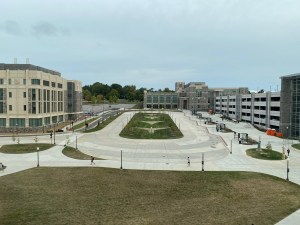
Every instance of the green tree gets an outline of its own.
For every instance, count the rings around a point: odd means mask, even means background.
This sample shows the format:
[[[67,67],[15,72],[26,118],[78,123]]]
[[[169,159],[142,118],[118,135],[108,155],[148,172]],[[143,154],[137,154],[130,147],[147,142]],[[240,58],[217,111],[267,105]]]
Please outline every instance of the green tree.
[[[136,100],[141,101],[145,100],[144,99],[144,91],[147,89],[145,88],[141,88],[137,90],[136,93]]]
[[[87,101],[91,101],[91,97],[92,97],[91,93],[88,89],[84,89],[86,90],[83,90],[83,98]]]
[[[103,95],[97,95],[97,102],[99,103],[103,103],[104,102],[104,98]]]
[[[91,97],[91,102],[92,104],[96,104],[97,102],[97,98],[94,96]]]
[[[114,102],[114,103],[118,101],[120,95],[118,91],[116,89],[112,89],[108,94],[109,95],[107,95],[110,102]]]

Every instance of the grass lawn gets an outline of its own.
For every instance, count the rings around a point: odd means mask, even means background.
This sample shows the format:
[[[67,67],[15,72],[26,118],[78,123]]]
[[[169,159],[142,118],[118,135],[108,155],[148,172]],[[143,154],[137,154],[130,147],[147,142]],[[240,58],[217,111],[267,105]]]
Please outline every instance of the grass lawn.
[[[121,113],[106,119],[107,120],[103,121],[98,125],[94,128],[86,130],[87,131],[81,131],[84,133],[88,133],[97,131],[103,129],[105,127],[114,120],[122,114],[124,113],[122,111]]]
[[[121,137],[135,139],[172,139],[179,138],[183,137],[183,135],[176,125],[172,120],[168,114],[157,113],[153,114],[149,113],[136,113],[133,117],[121,132],[120,135]],[[148,129],[152,127],[153,129],[158,128],[165,128],[167,129],[155,130],[153,134],[146,130],[142,129],[144,128]],[[150,115],[153,115],[154,118],[151,119]],[[150,124],[156,121],[161,121],[156,123]]]
[[[52,144],[40,143],[32,143],[30,144],[20,144],[4,145],[0,148],[0,152],[2,153],[15,154],[20,154],[36,152],[37,151],[37,147],[39,147],[39,151],[47,150],[48,149],[56,145]]]
[[[78,150],[75,149],[75,148],[68,146],[67,146],[63,149],[62,153],[68,157],[81,160],[91,160],[91,156],[89,155],[87,155]],[[95,157],[95,160],[100,159],[100,158]]]
[[[258,151],[257,148],[254,148],[246,150],[246,154],[254,158],[266,160],[282,160],[282,153],[276,151],[265,149],[261,149],[261,151]],[[286,159],[286,156],[285,157]]]
[[[300,208],[300,186],[272,176],[257,173],[239,172],[192,172],[119,170],[100,168],[46,168],[40,167],[9,175],[0,177],[0,214],[1,224],[41,224],[45,225],[64,224],[141,225],[145,224],[162,225],[170,224],[174,225],[209,224],[274,224]]]
[[[292,147],[296,149],[300,150],[300,144],[293,144]]]

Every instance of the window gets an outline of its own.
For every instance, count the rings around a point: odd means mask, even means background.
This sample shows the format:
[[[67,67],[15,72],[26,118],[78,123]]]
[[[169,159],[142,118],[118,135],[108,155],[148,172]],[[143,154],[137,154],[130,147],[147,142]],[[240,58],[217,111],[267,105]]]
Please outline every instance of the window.
[[[8,82],[10,86],[11,84],[11,79],[9,77]]]
[[[26,85],[26,79],[23,79],[23,85]]]
[[[63,85],[60,83],[57,84],[58,88],[63,88]]]
[[[43,85],[45,86],[49,86],[49,81],[43,80]]]
[[[31,79],[31,84],[34,85],[40,85],[40,79]]]
[[[10,118],[9,121],[10,127],[14,127],[15,128],[16,126],[21,127],[25,127],[25,118]]]
[[[26,92],[23,92],[23,97],[26,98]]]
[[[56,87],[56,83],[55,82],[51,82],[51,86],[54,87]]]
[[[24,105],[24,111],[26,111],[26,105]]]
[[[2,127],[6,127],[6,119],[4,118],[0,118],[0,126]]]
[[[9,111],[12,111],[12,105],[9,105]]]
[[[12,92],[9,92],[9,98],[12,98]]]
[[[2,79],[0,79],[0,85],[4,84],[4,80]]]

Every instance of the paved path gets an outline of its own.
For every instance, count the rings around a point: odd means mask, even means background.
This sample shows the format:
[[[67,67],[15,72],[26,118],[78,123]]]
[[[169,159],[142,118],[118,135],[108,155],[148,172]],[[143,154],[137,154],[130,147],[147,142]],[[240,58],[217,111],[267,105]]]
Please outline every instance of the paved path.
[[[123,158],[122,166],[126,169],[157,170],[182,170],[199,171],[203,168],[201,163],[203,154],[205,163],[204,168],[209,171],[251,171],[269,174],[285,179],[287,175],[286,173],[287,160],[275,161],[258,160],[247,156],[245,151],[252,146],[239,144],[237,139],[233,139],[233,133],[227,133],[217,132],[214,125],[206,125],[200,120],[193,116],[188,111],[182,112],[168,112],[171,117],[180,129],[184,136],[183,138],[170,140],[134,140],[122,138],[119,135],[122,129],[128,122],[135,112],[126,112],[110,124],[103,130],[92,133],[84,134],[75,132],[56,134],[56,146],[48,150],[39,152],[39,166],[66,167],[90,166],[89,160],[77,160],[66,157],[62,154],[62,150],[65,144],[69,141],[71,146],[75,147],[77,138],[78,149],[87,154],[106,159],[107,160],[96,161],[96,166],[103,167],[120,168],[121,149]],[[235,131],[241,133],[248,133],[251,138],[262,141],[262,147],[266,146],[266,144],[271,143],[274,150],[281,152],[283,145],[287,146],[293,144],[276,137],[269,136],[253,128],[251,124],[243,123],[236,123],[229,121],[222,121],[226,126]],[[0,171],[1,176],[36,167],[37,163],[37,153],[23,154],[4,154],[0,153],[0,161],[8,166],[5,171]],[[292,149],[290,153],[290,171],[289,175],[290,181],[300,184],[300,151]],[[278,225],[297,224],[300,218],[300,210],[278,223]],[[12,137],[0,137],[0,145],[9,144],[13,144]],[[30,143],[34,142],[34,136],[28,137],[20,137],[21,143]],[[50,143],[49,134],[43,136],[39,136],[39,143]],[[203,116],[209,116],[215,121],[221,121],[220,117],[216,115],[212,116],[202,113]],[[189,168],[187,164],[187,157],[191,158],[191,164]],[[232,154],[229,153],[232,148]]]

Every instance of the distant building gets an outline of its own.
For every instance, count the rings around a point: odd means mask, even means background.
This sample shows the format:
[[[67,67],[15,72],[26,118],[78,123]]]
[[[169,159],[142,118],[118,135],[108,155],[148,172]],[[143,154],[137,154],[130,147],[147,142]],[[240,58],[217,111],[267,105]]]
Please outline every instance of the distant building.
[[[229,95],[225,96],[221,95],[216,98],[216,113],[219,113],[229,118],[254,124],[263,128],[272,128],[278,131],[280,130],[280,92],[268,92],[264,93],[241,94],[233,95]]]
[[[175,93],[169,92],[145,92],[144,97],[144,108],[155,108],[153,109],[162,108],[166,108],[177,109],[184,110],[182,109],[191,110],[193,114],[199,111],[207,111],[211,108],[215,112],[215,102],[216,96],[222,95],[235,94],[241,94],[248,93],[248,88],[210,88],[203,82],[192,82],[185,84],[185,82],[175,82]],[[170,95],[172,97],[166,97]],[[170,98],[172,100],[170,103]]]
[[[80,81],[67,81],[66,79],[62,78],[60,73],[52,70],[29,64],[0,64],[0,129],[2,126],[2,132],[9,131],[3,128],[12,128],[16,129],[27,128],[31,128],[42,129],[53,124],[75,119],[82,114],[82,86]]]
[[[185,83],[183,82],[177,82],[175,85],[175,90],[179,95],[179,109],[186,109],[190,110],[194,113],[198,111],[207,111],[208,109],[208,86],[204,83],[206,82],[191,82],[185,85]]]
[[[150,92],[144,91],[144,108],[155,109],[178,109],[178,94],[173,92]]]

